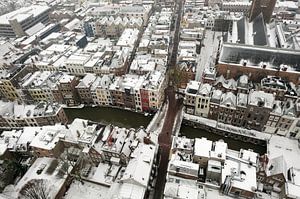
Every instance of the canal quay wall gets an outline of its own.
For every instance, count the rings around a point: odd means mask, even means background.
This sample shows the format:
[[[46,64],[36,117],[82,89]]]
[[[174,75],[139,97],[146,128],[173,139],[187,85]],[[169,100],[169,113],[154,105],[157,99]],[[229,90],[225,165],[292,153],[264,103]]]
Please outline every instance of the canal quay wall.
[[[252,130],[245,129],[238,127],[221,123],[219,123],[216,121],[201,117],[183,113],[183,119],[182,123],[186,125],[201,129],[222,136],[227,137],[244,142],[248,142],[257,145],[263,146],[267,146],[267,142],[271,137],[271,135],[269,134],[264,133]]]
[[[151,132],[155,131],[159,132],[161,131],[163,126],[164,120],[166,113],[168,105],[168,101],[162,105],[160,109],[156,112],[154,116],[148,125],[146,129],[147,132]]]
[[[183,121],[184,111],[184,107],[182,106],[180,110],[178,112],[176,116],[174,124],[173,129],[172,131],[174,136],[179,136],[181,127]]]

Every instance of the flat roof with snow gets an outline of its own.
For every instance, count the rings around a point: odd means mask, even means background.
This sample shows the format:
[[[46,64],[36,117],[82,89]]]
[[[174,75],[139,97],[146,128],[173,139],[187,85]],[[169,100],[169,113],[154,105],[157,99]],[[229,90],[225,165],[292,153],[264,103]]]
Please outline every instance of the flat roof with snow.
[[[195,139],[194,150],[194,154],[195,156],[204,157],[210,157],[210,153],[212,146],[212,141],[208,140],[205,138],[200,138],[202,139],[196,138]]]
[[[0,16],[0,24],[9,24],[9,20],[16,20],[19,22],[21,22],[31,17],[36,17],[41,14],[51,9],[47,6],[34,5],[27,7],[23,7],[17,10],[11,12],[4,15]]]
[[[284,65],[288,71],[295,71],[300,72],[300,51],[288,49],[281,49],[262,46],[254,46],[250,45],[236,44],[224,43],[220,55],[219,62],[223,63],[234,64],[238,64],[243,65],[242,61],[246,61],[247,65],[245,66],[261,67],[262,63],[266,63],[266,67],[271,69],[280,70]]]

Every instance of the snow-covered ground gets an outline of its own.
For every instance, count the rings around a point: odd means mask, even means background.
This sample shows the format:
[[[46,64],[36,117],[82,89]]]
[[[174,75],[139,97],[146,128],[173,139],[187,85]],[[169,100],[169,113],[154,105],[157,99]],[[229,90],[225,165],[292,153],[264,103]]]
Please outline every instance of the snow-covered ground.
[[[156,132],[157,136],[161,131],[164,123],[164,118],[165,118],[168,106],[168,102],[166,103],[165,103],[163,107],[159,110],[158,110],[153,118],[147,127],[146,131],[149,132]]]
[[[175,121],[173,128],[173,132],[172,130],[174,136],[178,136],[180,131],[181,126],[183,119],[183,114],[184,116],[183,112],[184,114],[183,108],[180,110],[179,110],[176,116]]]
[[[69,189],[66,193],[64,199],[85,199],[83,198],[92,199],[96,198],[98,199],[102,199],[106,198],[109,188],[107,187],[98,185],[93,183],[87,182],[85,180],[84,184],[80,184],[82,183],[78,181],[74,181],[71,185]]]

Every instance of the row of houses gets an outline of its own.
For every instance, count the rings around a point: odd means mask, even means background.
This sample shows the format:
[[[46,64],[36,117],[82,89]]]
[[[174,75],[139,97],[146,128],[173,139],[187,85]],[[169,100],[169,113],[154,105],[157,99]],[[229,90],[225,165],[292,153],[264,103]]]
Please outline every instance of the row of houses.
[[[8,128],[6,129],[15,128],[20,128],[26,126],[33,126],[31,127],[37,126],[52,125],[58,123],[66,124],[68,120],[66,115],[62,107],[56,103],[45,102],[41,102],[29,105],[19,104],[15,101],[16,102],[8,102],[0,101],[0,105],[1,109],[0,114],[0,128]]]
[[[155,70],[160,71],[164,73],[166,72],[167,64],[169,49],[171,31],[170,31],[172,15],[172,10],[168,8],[162,8],[161,12],[154,12],[150,18],[147,26],[144,31],[143,35],[141,37],[139,45],[138,43],[136,54],[134,58],[130,67],[130,73],[140,74],[144,74]]]
[[[103,18],[97,19],[95,20],[94,18],[90,17],[83,19],[82,26],[83,29],[85,34],[89,37],[103,37],[116,38],[120,37],[123,31],[127,28],[134,28],[138,29],[142,27],[143,25],[143,19],[134,17],[128,19],[127,17],[121,18],[119,15],[116,19],[112,16],[109,17],[105,16]]]
[[[1,80],[0,85],[1,98],[4,100],[17,101],[27,104],[44,101],[55,102],[70,106],[80,104],[78,103],[121,107],[131,109],[137,111],[156,111],[160,106],[164,98],[164,94],[163,90],[166,84],[165,76],[168,52],[171,19],[172,13],[170,9],[164,9],[160,12],[156,12],[149,20],[150,21],[142,37],[139,46],[137,43],[139,35],[139,29],[125,29],[117,40],[100,38],[94,39],[89,42],[86,37],[80,33],[72,31],[60,32],[53,32],[44,38],[37,39],[38,44],[43,50],[33,55],[27,57],[22,63],[17,65],[13,63],[3,66],[0,76]],[[34,43],[28,43],[26,38],[20,38],[10,46],[26,48]],[[131,54],[136,47],[136,55],[134,58]],[[129,71],[130,74],[122,76]],[[132,64],[128,59],[133,59]]]
[[[184,102],[186,109],[186,113],[208,118],[218,122],[269,133],[274,133],[295,138],[299,137],[299,124],[300,109],[298,95],[296,90],[289,87],[289,83],[274,77],[270,77],[262,79],[261,84],[255,86],[249,82],[246,75],[240,77],[237,82],[233,79],[226,80],[221,76],[215,83],[202,83],[194,81],[190,81],[185,91],[185,98]]]
[[[152,5],[133,5],[111,4],[100,4],[99,2],[99,6],[92,6],[86,10],[82,11],[84,12],[82,13],[88,17],[93,17],[93,18],[98,20],[106,16],[111,16],[115,18],[119,17],[123,18],[124,17],[131,18],[135,17],[136,18],[141,18],[143,21],[143,25],[144,27],[147,23],[152,11]]]
[[[144,128],[136,129],[130,129],[120,128],[116,126],[108,125],[107,126],[81,119],[76,119],[69,125],[46,125],[42,127],[25,127],[19,130],[8,131],[4,131],[0,139],[1,151],[1,158],[9,157],[15,153],[24,154],[34,154],[37,158],[33,160],[24,176],[15,184],[7,186],[0,197],[7,198],[9,193],[9,198],[14,198],[25,197],[24,192],[25,186],[31,183],[44,191],[52,198],[72,198],[81,196],[84,197],[89,193],[91,197],[106,198],[116,198],[120,197],[135,198],[141,199],[148,195],[151,190],[155,169],[157,149],[156,145],[157,141],[157,135],[148,133]],[[37,183],[37,180],[46,183],[52,183],[51,187],[46,188]],[[77,177],[73,181],[75,174]],[[83,192],[78,192],[79,188]],[[6,175],[5,171],[2,176]]]
[[[88,73],[81,80],[75,76],[61,72],[37,71],[32,74],[29,74],[20,81],[20,89],[23,94],[20,100],[28,103],[48,101],[49,102],[55,102],[71,106],[79,103],[92,105],[91,104],[102,106],[116,106],[120,108],[127,108],[136,111],[155,111],[159,109],[164,99],[164,89],[166,85],[165,75],[158,71],[153,71],[141,76],[134,74],[127,74],[123,76],[115,76],[112,74],[97,76],[96,74]]]

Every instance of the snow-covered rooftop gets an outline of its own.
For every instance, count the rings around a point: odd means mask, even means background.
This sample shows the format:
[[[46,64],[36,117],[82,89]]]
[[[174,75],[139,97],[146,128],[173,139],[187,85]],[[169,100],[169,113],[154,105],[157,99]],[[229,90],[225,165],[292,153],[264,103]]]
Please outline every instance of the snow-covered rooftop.
[[[194,156],[205,157],[210,157],[210,153],[212,146],[213,142],[204,138],[198,139],[200,138],[195,138],[194,149]]]
[[[248,103],[253,106],[266,107],[264,108],[272,109],[274,104],[275,98],[273,94],[264,92],[265,91],[260,91],[252,90],[249,94]]]
[[[70,186],[64,197],[64,199],[79,199],[88,198],[92,199],[94,198],[101,199],[105,199],[108,197],[106,197],[109,190],[109,188],[105,186],[101,186],[101,185],[89,182],[84,182],[84,184],[78,181],[74,181]]]
[[[256,188],[257,188],[256,173],[256,167],[254,166],[249,165],[249,163],[240,160],[240,159],[233,157],[231,157],[226,159],[224,165],[224,169],[222,169],[222,182],[224,183],[227,176],[230,176],[231,180],[231,185],[232,187],[236,187],[237,189],[246,190],[250,192],[255,192]]]
[[[135,43],[138,38],[139,30],[137,29],[125,29],[123,32],[116,45],[118,46],[129,47],[133,48]]]
[[[286,162],[287,168],[294,167],[298,165],[300,165],[300,158],[299,160],[300,154],[300,150],[299,145],[297,140],[290,139],[285,137],[273,135],[270,139],[269,142],[268,147],[268,151],[269,159],[278,158],[276,157],[282,156],[284,157]]]
[[[17,20],[18,22],[22,22],[31,17],[35,17],[51,9],[47,6],[32,5],[32,6],[27,7],[23,7],[14,11],[11,12],[4,15],[0,16],[0,23],[3,24],[9,24],[9,20]]]

